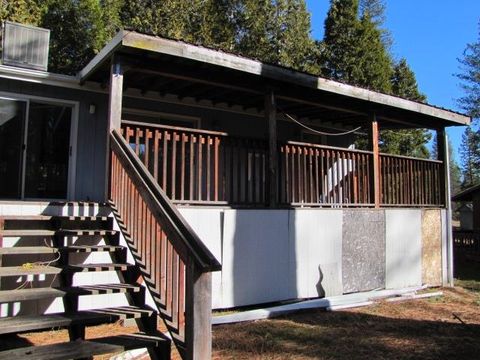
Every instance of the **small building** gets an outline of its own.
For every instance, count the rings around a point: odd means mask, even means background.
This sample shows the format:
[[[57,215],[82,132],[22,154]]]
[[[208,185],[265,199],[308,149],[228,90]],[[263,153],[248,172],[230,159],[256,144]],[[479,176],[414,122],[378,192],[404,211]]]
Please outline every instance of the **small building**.
[[[480,230],[480,185],[474,185],[460,192],[452,197],[452,201],[460,202],[463,204],[459,209],[461,216],[461,230]]]
[[[458,211],[460,218],[460,226],[459,230],[473,230],[473,204],[469,203],[465,203],[458,207],[457,210]]]
[[[121,313],[144,320],[145,328],[152,330],[152,312],[143,308],[145,285],[153,309],[162,317],[183,357],[205,359],[210,356],[210,308],[227,308],[372,290],[447,284],[451,277],[451,255],[448,251],[449,231],[445,127],[469,124],[471,118],[449,110],[364,89],[204,47],[123,30],[74,77],[18,66],[0,65],[0,240],[3,260],[1,288],[2,332],[32,330],[7,322],[18,316],[39,316],[38,330],[49,312],[74,314],[94,308],[107,308],[101,319],[85,312],[90,324],[103,319],[114,321]],[[439,159],[431,160],[379,153],[379,130],[426,128],[437,131]],[[72,340],[83,338],[85,323],[56,318],[48,320],[55,326],[69,326]],[[28,269],[38,252],[60,254],[43,262],[49,266]],[[359,134],[368,138],[368,150],[357,150],[351,146]],[[11,292],[26,281],[34,288]],[[74,295],[82,294],[86,300],[80,303]]]

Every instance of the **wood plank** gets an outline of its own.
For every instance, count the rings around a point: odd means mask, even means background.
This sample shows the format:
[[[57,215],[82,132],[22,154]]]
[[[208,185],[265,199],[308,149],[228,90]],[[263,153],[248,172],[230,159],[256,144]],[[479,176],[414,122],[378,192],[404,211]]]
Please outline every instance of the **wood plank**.
[[[0,318],[0,334],[27,332],[38,330],[70,326],[75,324],[90,325],[96,325],[104,323],[113,323],[121,319],[133,318],[150,317],[154,315],[155,311],[148,307],[138,308],[140,307],[126,306],[84,311],[80,311],[70,314],[66,313],[32,316],[20,316]]]
[[[265,115],[268,126],[268,172],[269,206],[275,208],[278,202],[277,179],[278,170],[277,161],[277,138],[276,99],[273,90],[269,90],[265,95]]]
[[[146,335],[141,333],[139,334],[131,334],[112,336],[86,340],[40,346],[24,347],[0,352],[0,359],[9,360],[13,358],[43,360],[61,360],[69,358],[88,358],[94,355],[99,355],[122,352],[129,350],[142,348],[165,347],[168,354],[170,346],[170,341],[164,337],[160,336]]]
[[[100,284],[98,285],[90,285],[70,287],[50,288],[35,288],[12,290],[6,290],[0,291],[0,303],[5,303],[21,301],[37,300],[51,298],[62,297],[68,294],[71,295],[95,295],[134,292],[139,292],[141,287],[128,284]]]

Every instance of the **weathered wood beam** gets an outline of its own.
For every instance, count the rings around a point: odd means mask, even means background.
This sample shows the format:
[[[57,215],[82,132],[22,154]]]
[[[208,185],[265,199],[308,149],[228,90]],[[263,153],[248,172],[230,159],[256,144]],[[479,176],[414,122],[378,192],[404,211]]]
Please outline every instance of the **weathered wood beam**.
[[[370,174],[370,184],[374,203],[376,208],[380,208],[381,191],[380,186],[380,179],[381,173],[380,169],[379,146],[379,131],[378,122],[375,113],[370,115],[370,124],[369,133],[370,149],[373,153],[372,164]]]
[[[265,95],[265,117],[267,122],[268,130],[269,155],[268,162],[268,172],[269,194],[269,207],[276,207],[278,200],[277,177],[278,172],[277,153],[278,149],[277,142],[277,130],[276,107],[276,102],[275,95],[272,89],[268,89]]]
[[[186,317],[185,321],[186,327],[185,331],[186,343],[186,360],[198,360],[211,359],[212,342],[211,319],[212,289],[212,277],[210,272],[201,273],[194,265],[194,261],[189,261],[189,265],[187,269],[187,274],[185,313]]]

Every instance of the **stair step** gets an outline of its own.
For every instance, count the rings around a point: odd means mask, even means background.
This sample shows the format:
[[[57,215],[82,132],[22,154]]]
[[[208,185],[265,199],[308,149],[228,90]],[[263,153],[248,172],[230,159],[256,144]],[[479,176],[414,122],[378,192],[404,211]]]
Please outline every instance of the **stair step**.
[[[8,303],[22,301],[37,300],[51,298],[62,297],[68,294],[81,296],[82,295],[96,295],[133,292],[140,292],[141,288],[140,286],[125,284],[101,284],[97,285],[91,285],[77,286],[66,288],[52,288],[48,287],[44,288],[33,288],[14,290],[8,290],[0,291],[0,303]]]
[[[148,306],[141,307],[127,306],[117,307],[84,311],[80,311],[70,314],[64,313],[33,316],[20,316],[0,318],[0,334],[4,334],[26,332],[54,328],[61,328],[73,325],[83,325],[88,326],[97,325],[105,323],[113,323],[119,320],[133,318],[137,319],[143,317],[145,318],[153,316],[156,312]]]
[[[7,237],[19,237],[34,236],[39,237],[44,236],[44,237],[57,235],[60,236],[102,236],[113,235],[117,234],[117,230],[96,230],[78,229],[80,230],[72,229],[51,230],[35,229],[19,229],[17,230],[0,230],[0,236]]]
[[[6,221],[49,221],[55,219],[55,220],[78,221],[106,221],[110,218],[106,216],[63,216],[41,215],[19,215],[21,216],[13,215],[6,215],[0,217]]]
[[[0,352],[0,359],[9,360],[13,358],[43,360],[57,360],[69,358],[89,358],[90,356],[121,352],[140,348],[167,347],[168,350],[170,346],[170,341],[163,336],[147,335],[143,333],[120,335],[94,339],[76,341],[49,345],[25,347]]]
[[[37,265],[33,262],[32,266],[22,266],[0,267],[0,277],[15,276],[37,275],[44,274],[48,275],[53,274],[59,274],[63,272],[84,272],[107,271],[125,271],[129,268],[135,266],[127,263],[116,264],[114,263],[92,264],[88,264],[68,265],[63,268],[53,266],[41,265]]]
[[[38,254],[48,254],[57,253],[58,251],[69,252],[81,253],[98,252],[112,252],[124,249],[124,246],[108,245],[70,245],[64,247],[58,248],[43,246],[28,246],[8,247],[0,248],[0,255],[15,255]]]
[[[0,248],[0,256],[3,255],[16,255],[37,254],[53,254],[58,252],[58,249],[56,248],[44,246],[21,246],[23,247],[17,246],[19,247],[4,247]]]

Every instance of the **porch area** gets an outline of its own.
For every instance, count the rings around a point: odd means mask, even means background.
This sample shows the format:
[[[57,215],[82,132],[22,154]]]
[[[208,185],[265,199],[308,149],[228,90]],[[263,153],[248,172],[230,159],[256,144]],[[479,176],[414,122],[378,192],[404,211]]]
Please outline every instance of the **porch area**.
[[[268,176],[270,158],[267,139],[260,139],[232,136],[225,132],[213,131],[127,121],[122,121],[122,134],[154,178],[174,203],[181,205],[215,205],[245,208],[261,208],[270,206],[272,198],[277,208],[298,207],[401,207],[423,208],[445,206],[444,194],[438,190],[442,188],[444,174],[443,161],[423,159],[329,146],[288,140],[277,144],[274,156],[277,160],[275,178]],[[375,204],[375,189],[379,192],[379,204]],[[377,174],[373,173],[378,162]],[[378,176],[378,184],[373,180]]]

